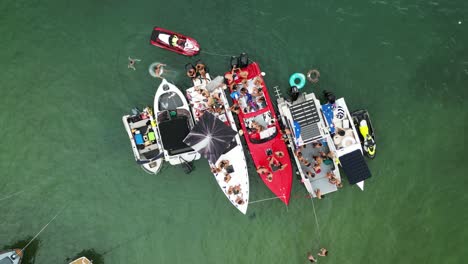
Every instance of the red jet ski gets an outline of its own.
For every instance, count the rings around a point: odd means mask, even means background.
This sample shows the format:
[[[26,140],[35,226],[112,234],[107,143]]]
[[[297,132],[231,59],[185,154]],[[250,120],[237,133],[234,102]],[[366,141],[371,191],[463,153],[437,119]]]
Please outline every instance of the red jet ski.
[[[152,45],[178,53],[184,55],[189,56],[193,56],[198,54],[200,50],[200,46],[195,39],[185,36],[181,34],[157,27],[156,26],[153,30],[150,41]]]

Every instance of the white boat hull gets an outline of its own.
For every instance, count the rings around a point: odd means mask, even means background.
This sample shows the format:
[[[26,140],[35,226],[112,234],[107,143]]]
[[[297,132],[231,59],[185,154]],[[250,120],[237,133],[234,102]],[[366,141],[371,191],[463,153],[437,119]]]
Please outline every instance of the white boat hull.
[[[235,135],[236,146],[219,157],[215,164],[209,164],[212,168],[217,166],[222,160],[228,160],[233,168],[234,172],[230,173],[231,178],[228,183],[225,180],[226,171],[224,170],[218,173],[212,173],[221,189],[228,199],[238,210],[244,214],[246,214],[249,200],[249,181],[246,158],[239,135]],[[220,98],[226,111],[225,112],[225,119],[219,119],[224,122],[228,122],[233,130],[238,131],[238,130],[233,117],[229,109],[229,104],[223,89],[222,88],[218,88],[213,91],[220,94]],[[196,104],[200,103],[192,93],[198,93],[194,90],[195,86],[191,88],[187,89],[187,96],[192,104]],[[239,194],[229,193],[228,188],[239,185],[241,190]],[[238,197],[241,197],[244,202],[241,204],[237,204]],[[195,107],[192,107],[192,114],[197,117]],[[205,88],[206,83],[197,85],[200,88]]]
[[[161,168],[163,163],[163,159],[162,158],[155,160],[147,160],[140,155],[140,153],[135,142],[134,136],[131,130],[130,123],[129,125],[128,119],[131,115],[126,115],[121,118],[130,141],[134,157],[136,161],[142,168],[145,172],[152,174],[157,174]],[[155,133],[156,137],[156,141],[155,146],[149,146],[157,148],[162,152],[162,148],[159,141],[158,133]],[[157,128],[153,127],[154,131]]]
[[[8,251],[0,252],[0,263],[15,264],[19,264],[21,261],[21,257],[16,254],[20,254],[19,250],[12,250]]]
[[[167,111],[168,110],[160,108],[160,98],[165,94],[169,93],[173,93],[179,97],[182,102],[182,105],[178,106],[177,109],[171,109],[174,110],[184,110],[188,115],[187,117],[190,124],[189,130],[193,127],[193,118],[188,104],[183,93],[173,84],[169,83],[166,79],[163,79],[156,92],[154,102],[154,114],[157,121],[159,123],[158,117],[160,113]],[[165,149],[164,145],[165,137],[170,137],[170,135],[162,135],[158,125],[157,129],[164,151],[164,156],[166,161],[173,165],[177,165],[181,164],[185,162],[189,162],[200,159],[201,155],[199,153],[193,150],[183,153],[179,153],[176,155],[172,155]]]

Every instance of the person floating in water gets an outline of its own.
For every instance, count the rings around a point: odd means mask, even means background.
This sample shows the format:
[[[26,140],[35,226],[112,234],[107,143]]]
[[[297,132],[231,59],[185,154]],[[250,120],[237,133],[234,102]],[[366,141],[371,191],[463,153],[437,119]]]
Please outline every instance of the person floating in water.
[[[139,59],[133,59],[130,57],[128,57],[129,62],[128,63],[128,68],[131,69],[136,70],[136,67],[135,69],[136,62],[142,61]]]
[[[156,65],[154,71],[155,73],[155,77],[163,79],[161,76],[162,73],[163,75],[164,69],[162,68],[166,66],[166,64],[165,64],[160,63]]]

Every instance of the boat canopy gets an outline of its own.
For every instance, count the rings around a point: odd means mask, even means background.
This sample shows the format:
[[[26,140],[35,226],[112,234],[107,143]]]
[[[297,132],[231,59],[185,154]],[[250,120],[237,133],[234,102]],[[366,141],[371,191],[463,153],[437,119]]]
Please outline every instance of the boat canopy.
[[[364,158],[360,149],[351,152],[340,157],[339,158],[341,164],[344,171],[347,176],[349,183],[352,185],[365,180],[371,177],[371,173]]]
[[[183,142],[184,138],[190,133],[187,117],[181,116],[170,120],[166,120],[160,123],[159,124],[159,128],[164,149],[168,151],[171,155],[175,155],[191,151],[193,151],[193,149]]]

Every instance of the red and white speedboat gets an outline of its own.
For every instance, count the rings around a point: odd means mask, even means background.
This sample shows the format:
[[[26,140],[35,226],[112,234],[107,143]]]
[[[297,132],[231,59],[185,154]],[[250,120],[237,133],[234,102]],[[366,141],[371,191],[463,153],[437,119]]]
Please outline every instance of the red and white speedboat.
[[[252,63],[247,66],[240,69],[235,75],[233,81],[235,85],[230,85],[231,93],[234,103],[239,106],[238,115],[241,126],[251,155],[260,177],[272,192],[287,205],[289,204],[292,182],[292,166],[286,143],[283,141],[275,111],[257,63]],[[226,76],[231,75],[233,72],[227,72]]]
[[[200,47],[196,40],[190,37],[182,35],[182,34],[170,31],[166,29],[155,27],[153,30],[150,41],[152,45],[178,53],[184,55],[189,56],[193,56],[198,54],[200,50]]]

